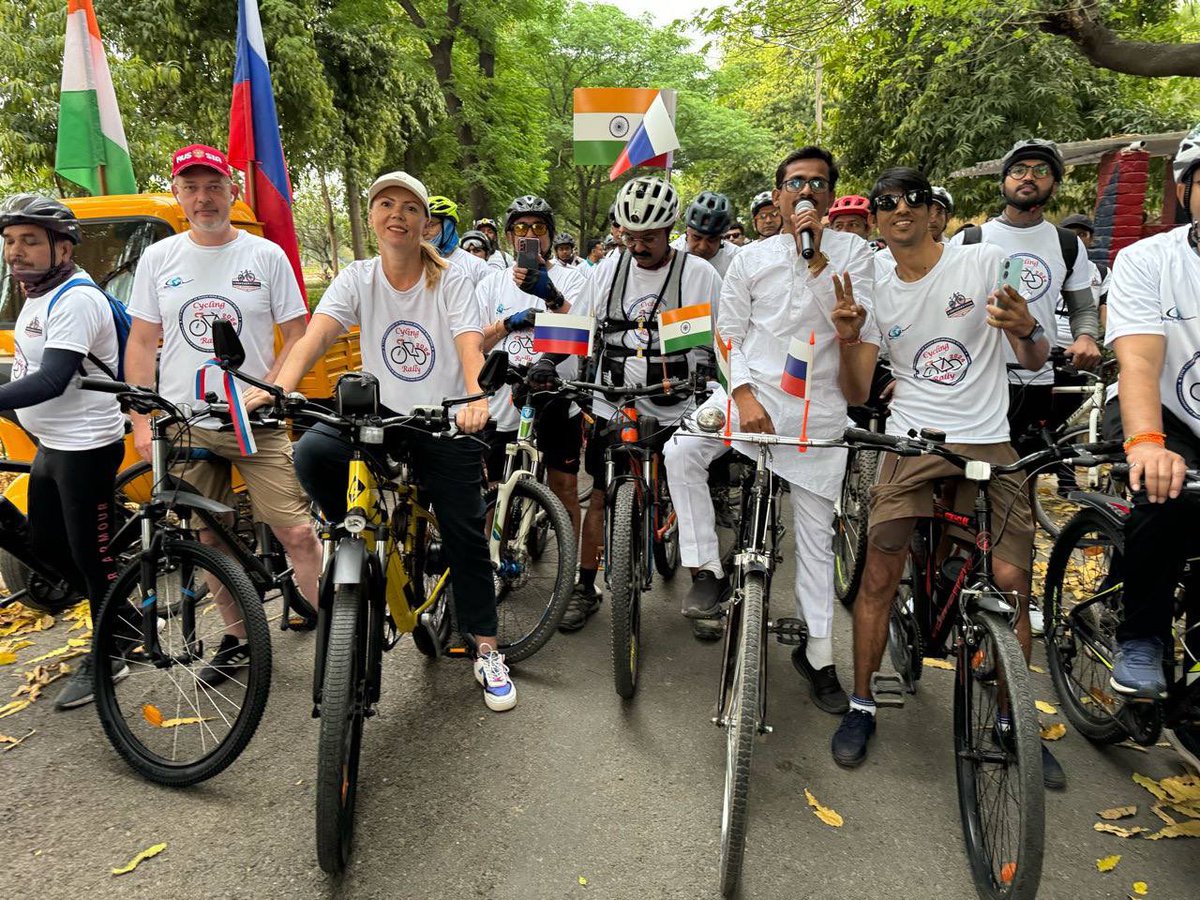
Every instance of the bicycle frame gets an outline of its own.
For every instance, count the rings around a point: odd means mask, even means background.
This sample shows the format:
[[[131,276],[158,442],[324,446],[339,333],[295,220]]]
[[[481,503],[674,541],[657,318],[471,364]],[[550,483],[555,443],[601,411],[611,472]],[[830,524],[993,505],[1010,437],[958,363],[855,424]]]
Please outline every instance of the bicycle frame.
[[[1106,393],[1106,384],[1097,376],[1090,385],[1072,385],[1056,386],[1052,388],[1052,395],[1085,395],[1085,399],[1066,421],[1059,431],[1066,431],[1086,424],[1088,429],[1088,443],[1094,443],[1099,440]],[[1087,469],[1087,484],[1090,489],[1095,490],[1100,486],[1100,473],[1098,465]]]
[[[502,572],[501,548],[503,541],[501,530],[516,483],[524,477],[540,481],[543,473],[541,456],[533,440],[534,409],[527,405],[521,408],[520,422],[516,439],[506,446],[506,459],[503,479],[497,487],[497,494],[489,540],[489,554],[494,571]],[[536,510],[530,505],[525,505],[514,539],[523,546],[534,524]]]
[[[659,486],[661,454],[639,440],[642,427],[649,423],[658,424],[653,416],[640,417],[635,405],[630,404],[618,409],[617,415],[619,440],[607,448],[605,461],[606,483],[605,509],[607,515],[615,501],[616,491],[620,484],[633,481],[644,514],[640,523],[642,551],[640,557],[643,590],[651,589],[653,573],[653,545],[659,530]],[[605,535],[605,559],[609,557],[612,535],[612,520],[606,522]],[[629,472],[617,475],[617,458],[623,456],[629,461]],[[608,566],[605,570],[605,585],[610,584]],[[663,535],[672,523],[667,523],[662,530]]]

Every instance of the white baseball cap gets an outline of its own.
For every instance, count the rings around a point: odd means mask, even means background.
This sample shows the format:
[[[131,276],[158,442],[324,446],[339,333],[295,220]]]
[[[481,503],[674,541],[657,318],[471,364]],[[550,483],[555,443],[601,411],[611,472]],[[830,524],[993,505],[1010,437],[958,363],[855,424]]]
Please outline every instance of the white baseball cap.
[[[422,203],[427,216],[429,215],[429,200],[427,191],[423,183],[412,175],[402,171],[394,171],[383,175],[376,179],[369,188],[368,197],[368,206],[379,193],[389,187],[398,187],[406,189],[416,195]]]

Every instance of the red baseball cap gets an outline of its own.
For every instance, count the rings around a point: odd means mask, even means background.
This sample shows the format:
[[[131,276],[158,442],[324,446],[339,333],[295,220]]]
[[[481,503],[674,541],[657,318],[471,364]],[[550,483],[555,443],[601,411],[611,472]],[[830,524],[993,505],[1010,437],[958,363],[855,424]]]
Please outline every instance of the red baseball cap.
[[[232,177],[232,169],[226,155],[218,149],[206,145],[194,144],[178,149],[172,156],[172,177],[177,176],[181,171],[194,166],[201,166],[209,168],[226,177]]]

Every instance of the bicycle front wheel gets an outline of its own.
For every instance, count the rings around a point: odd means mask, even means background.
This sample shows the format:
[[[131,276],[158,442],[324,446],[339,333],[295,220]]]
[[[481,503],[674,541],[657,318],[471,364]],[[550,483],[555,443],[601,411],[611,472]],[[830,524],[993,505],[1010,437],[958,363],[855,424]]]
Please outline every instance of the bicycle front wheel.
[[[956,770],[960,808],[965,844],[977,891],[981,900],[1030,900],[1038,894],[1044,849],[1044,794],[1039,727],[1024,657],[1016,637],[1006,620],[995,614],[979,610],[970,617],[977,627],[968,628],[958,647],[954,707]]]
[[[853,452],[844,479],[834,524],[835,593],[840,601],[848,608],[852,607],[860,584],[865,562],[868,524],[869,492],[876,478],[879,456],[877,451],[858,450]]]
[[[364,584],[340,586],[335,593],[331,611],[321,698],[316,797],[316,837],[319,865],[328,874],[342,873],[348,863],[352,849],[358,773],[366,697],[364,677],[367,635],[367,607]]]
[[[765,575],[753,572],[747,575],[740,602],[736,604],[740,608],[735,660],[725,693],[723,724],[726,734],[726,763],[721,828],[721,845],[719,871],[722,896],[729,897],[736,891],[742,867],[748,818],[748,794],[753,746],[760,724],[760,692],[763,661]]]
[[[679,532],[676,513],[670,498],[669,487],[664,476],[660,474],[660,494],[658,506],[658,520],[655,525],[662,535],[656,533],[652,545],[655,568],[665,582],[673,579],[678,568],[680,559]]]
[[[118,753],[138,772],[153,782],[182,787],[213,777],[233,762],[252,738],[267,703],[271,670],[271,649],[267,622],[259,597],[249,579],[225,555],[196,542],[166,538],[155,563],[154,616],[149,622],[142,603],[151,586],[142,584],[141,559],[137,558],[120,573],[96,621],[93,651],[96,659],[95,700],[104,731]],[[226,635],[244,635],[236,650],[222,643]],[[157,650],[148,648],[148,628],[156,634]]]
[[[626,480],[617,487],[611,515],[610,545],[607,563],[611,611],[611,645],[615,690],[623,699],[631,699],[636,691],[640,665],[640,596],[643,577],[642,566],[642,516],[644,512],[634,483]]]

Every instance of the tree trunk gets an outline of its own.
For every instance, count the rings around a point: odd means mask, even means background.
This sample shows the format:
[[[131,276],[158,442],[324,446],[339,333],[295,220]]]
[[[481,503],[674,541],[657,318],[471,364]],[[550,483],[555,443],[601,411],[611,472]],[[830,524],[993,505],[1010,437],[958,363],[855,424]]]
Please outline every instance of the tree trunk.
[[[360,191],[357,178],[348,164],[344,170],[345,188],[348,214],[350,223],[352,251],[356,260],[365,259],[367,255],[364,233]]]
[[[326,225],[329,243],[332,276],[336,277],[339,271],[339,248],[337,234],[336,222],[324,171],[318,168],[317,174],[326,215]]]

